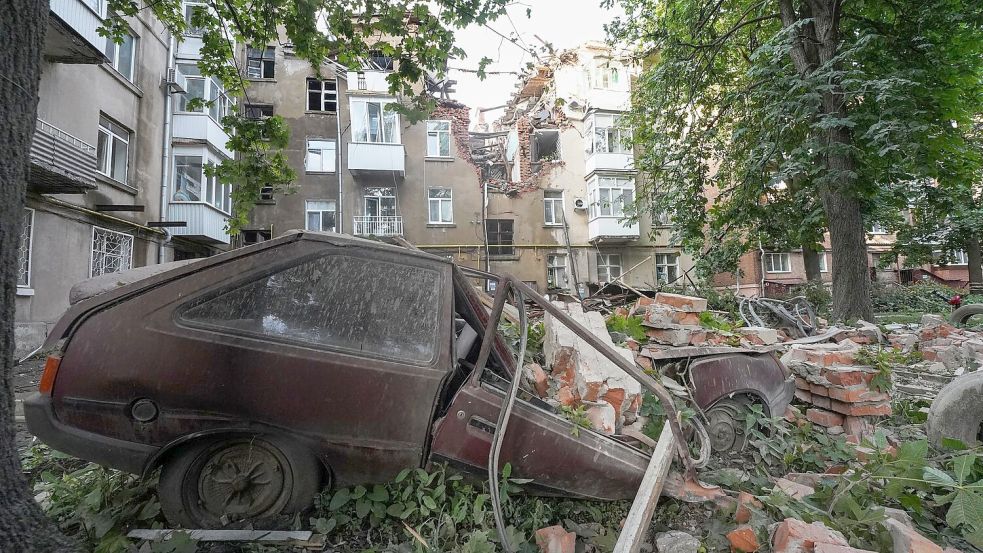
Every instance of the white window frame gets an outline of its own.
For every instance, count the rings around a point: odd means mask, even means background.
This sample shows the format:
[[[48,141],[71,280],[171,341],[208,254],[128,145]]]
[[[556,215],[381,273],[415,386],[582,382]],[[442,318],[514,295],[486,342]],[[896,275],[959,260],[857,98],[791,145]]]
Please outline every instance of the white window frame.
[[[619,277],[623,274],[623,262],[621,254],[615,253],[607,253],[597,252],[597,265],[598,281],[608,283]],[[617,275],[612,275],[611,268],[617,268]]]
[[[206,166],[222,164],[223,158],[215,154],[209,148],[179,147],[174,149],[171,164],[171,181],[170,202],[175,203],[191,203],[207,205],[227,215],[231,215],[231,203],[232,185],[228,183],[221,183],[216,176],[206,176]],[[177,181],[178,176],[177,167],[178,157],[201,157],[202,171],[199,182],[198,199],[179,199],[175,197],[178,190]]]
[[[763,263],[765,268],[765,272],[771,274],[786,274],[792,272],[791,265],[791,254],[787,252],[765,252]],[[778,259],[778,266],[774,265]]]
[[[305,200],[305,226],[306,230],[326,232],[336,232],[337,226],[337,204],[335,200]],[[335,225],[328,229],[324,229],[324,213],[334,213]],[[310,215],[315,213],[318,215],[318,219],[320,228],[315,229],[311,228],[310,221]],[[312,204],[316,204],[325,203],[330,205],[331,209],[312,209]]]
[[[969,265],[968,254],[963,250],[957,250],[952,252],[952,256],[953,260],[950,265]]]
[[[35,209],[24,207],[23,218],[18,248],[18,273],[17,288],[30,288],[31,284],[31,274],[32,260],[33,240],[35,224]],[[24,257],[20,257],[23,251]]]
[[[448,225],[453,224],[453,189],[445,187],[428,187],[428,224]],[[433,197],[432,193],[436,190],[440,190],[449,192],[451,196],[446,198],[440,197]],[[450,220],[443,220],[444,208],[445,203],[450,206]],[[436,207],[439,220],[434,220],[433,215],[435,205]]]
[[[546,262],[547,276],[547,288],[565,289],[569,288],[569,281],[567,269],[567,254],[563,253],[555,253],[553,254],[547,254]]]
[[[352,141],[356,143],[383,144],[400,144],[401,132],[399,114],[394,111],[386,109],[388,105],[397,101],[392,98],[351,98],[350,103],[352,126]],[[380,110],[379,127],[379,135],[382,140],[372,141],[369,136],[370,120],[369,105],[378,104]],[[392,117],[392,136],[387,136],[386,117]],[[357,105],[364,105],[361,114],[357,114]],[[365,136],[359,136],[363,130]]]
[[[449,120],[426,120],[427,142],[427,157],[444,158],[452,157],[451,153],[452,137],[452,122]],[[441,152],[441,136],[447,134],[447,152]],[[446,129],[437,127],[440,125],[446,125]]]
[[[622,67],[618,64],[614,64],[610,61],[605,60],[595,64],[593,70],[593,75],[591,76],[590,83],[594,89],[613,90],[622,90]]]
[[[544,190],[544,223],[548,226],[562,226],[564,219],[564,196],[562,190]],[[554,194],[551,198],[550,194]]]
[[[106,38],[106,49],[105,53],[109,61],[108,65],[130,82],[134,82],[135,78],[135,61],[137,53],[137,49],[138,37],[129,32],[124,33],[129,40],[124,39],[124,43],[116,43],[112,38]],[[129,67],[120,67],[120,50],[129,43],[130,51],[130,58]]]
[[[306,79],[307,94],[306,105],[307,111],[330,113],[336,113],[338,108],[338,99],[337,82],[332,79],[319,80],[312,77]],[[318,106],[312,106],[311,104],[312,94],[318,94]],[[311,83],[318,83],[317,91],[311,87]],[[328,83],[335,88],[329,90],[325,84]],[[334,103],[334,109],[327,109],[328,105]]]
[[[274,46],[265,45],[259,48],[251,46],[246,46],[246,78],[251,79],[264,80],[275,79],[276,71],[276,50]],[[271,75],[266,75],[267,62],[272,61]],[[259,57],[254,56],[250,57],[251,52],[259,53]],[[254,69],[258,69],[258,75],[254,75]],[[272,58],[268,58],[267,55],[271,51]],[[252,63],[256,61],[260,62],[257,66]]]
[[[126,184],[129,166],[129,145],[134,133],[106,116],[101,114],[98,131],[99,137],[106,136],[106,155],[104,159],[99,159],[97,147],[97,172],[115,181]],[[114,161],[117,155],[117,140],[121,141],[125,147],[124,155],[125,159],[122,178],[112,177],[112,170],[115,165]]]
[[[202,29],[192,26],[190,17],[191,11],[197,7],[204,9],[209,9],[207,4],[201,1],[185,0],[183,3],[183,13],[184,19],[187,24],[187,27],[184,33],[185,36],[201,37],[203,33]]]
[[[888,230],[880,223],[872,223],[868,230],[868,234],[873,235],[884,235],[889,234]]]
[[[625,145],[626,139],[630,141],[632,133],[620,126],[620,121],[623,116],[619,114],[601,113],[592,115],[592,119],[588,125],[588,131],[585,137],[587,141],[587,150],[588,154],[601,153],[632,154],[631,149]]]
[[[818,252],[819,260],[819,269],[821,273],[829,272],[828,266],[827,253],[825,250]]]
[[[625,217],[625,194],[629,196],[628,203],[634,202],[635,185],[631,178],[612,176],[600,176],[591,181],[590,192],[590,220],[604,217],[620,219]]]
[[[305,171],[308,173],[335,173],[337,165],[337,145],[335,139],[321,138],[308,138],[306,142],[307,148],[305,152]],[[320,151],[320,165],[311,166],[316,157],[311,155],[313,151]],[[326,154],[330,151],[330,156]]]
[[[657,284],[671,284],[679,279],[680,275],[679,268],[679,255],[676,253],[656,253],[654,257],[656,280]],[[669,277],[669,272],[671,268],[673,274],[671,280]]]
[[[132,268],[132,264],[134,241],[134,236],[126,233],[115,231],[101,227],[93,226],[92,231],[89,273],[91,277],[120,272],[128,270]],[[120,237],[127,243],[128,247],[119,254],[110,254],[103,246],[102,250],[97,250],[97,238],[100,234],[104,234],[103,241],[103,245],[105,243],[105,237],[112,236]],[[105,261],[97,262],[97,257],[100,253],[103,258],[109,254],[120,258],[120,271],[105,271]],[[102,268],[97,271],[101,262]]]
[[[175,113],[206,115],[220,125],[223,117],[234,111],[236,103],[229,96],[216,77],[203,77],[195,63],[178,63],[178,69],[189,83],[192,82],[201,81],[204,104],[199,110],[182,108],[182,103],[186,104],[195,98],[186,93],[179,95],[175,108]]]

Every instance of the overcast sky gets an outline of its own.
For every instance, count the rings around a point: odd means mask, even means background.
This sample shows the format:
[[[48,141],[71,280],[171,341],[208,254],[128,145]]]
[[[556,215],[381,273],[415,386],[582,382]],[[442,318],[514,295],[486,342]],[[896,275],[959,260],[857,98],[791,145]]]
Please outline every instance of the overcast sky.
[[[517,72],[532,58],[529,53],[495,33],[497,31],[507,37],[519,36],[518,42],[529,50],[539,51],[542,44],[536,36],[560,49],[570,48],[588,40],[603,40],[605,36],[603,25],[622,12],[604,9],[599,6],[601,0],[523,0],[512,3],[507,9],[509,17],[502,17],[484,26],[473,25],[457,33],[458,44],[469,54],[466,60],[451,60],[449,67],[475,69],[481,57],[488,57],[495,61],[485,70]],[[516,75],[490,75],[482,82],[475,74],[451,70],[451,78],[457,80],[455,99],[472,107],[489,107],[505,103],[513,91]],[[531,18],[526,15],[527,9],[531,9]]]

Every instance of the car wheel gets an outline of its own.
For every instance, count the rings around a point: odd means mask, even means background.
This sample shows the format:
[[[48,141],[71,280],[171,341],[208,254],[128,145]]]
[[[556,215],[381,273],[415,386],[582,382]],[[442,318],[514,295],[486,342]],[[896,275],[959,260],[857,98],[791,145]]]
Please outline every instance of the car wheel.
[[[730,398],[723,398],[712,405],[705,413],[708,422],[706,429],[710,439],[711,453],[740,450],[744,447],[747,440],[745,432],[745,418],[752,400],[745,396],[735,396]]]
[[[943,387],[932,402],[926,423],[926,432],[930,441],[937,446],[941,446],[944,438],[956,439],[971,447],[983,439],[983,371],[977,371],[959,376]]]
[[[304,510],[312,504],[314,496],[320,489],[322,469],[316,458],[307,450],[289,440],[264,435],[230,437],[198,441],[180,449],[163,465],[159,487],[161,507],[169,522],[182,528],[219,528],[240,521],[250,521],[255,527],[280,515]]]
[[[983,304],[969,304],[961,307],[953,311],[950,316],[950,321],[956,324],[967,324],[970,319],[971,318],[977,315],[983,315]]]

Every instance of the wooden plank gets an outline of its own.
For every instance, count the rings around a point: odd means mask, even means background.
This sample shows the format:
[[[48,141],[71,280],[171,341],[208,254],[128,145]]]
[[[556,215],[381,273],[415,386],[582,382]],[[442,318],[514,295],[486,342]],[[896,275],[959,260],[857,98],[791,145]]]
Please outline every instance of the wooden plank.
[[[186,533],[192,539],[199,541],[257,542],[270,543],[289,543],[304,546],[300,542],[312,542],[313,533],[309,531],[277,531],[255,530],[206,530],[202,529],[184,530],[162,529],[135,529],[128,532],[127,537],[138,539],[159,541],[168,538],[175,532]]]
[[[638,491],[628,514],[617,543],[614,549],[614,553],[638,553],[649,527],[669,469],[676,452],[676,441],[669,424],[665,424]]]

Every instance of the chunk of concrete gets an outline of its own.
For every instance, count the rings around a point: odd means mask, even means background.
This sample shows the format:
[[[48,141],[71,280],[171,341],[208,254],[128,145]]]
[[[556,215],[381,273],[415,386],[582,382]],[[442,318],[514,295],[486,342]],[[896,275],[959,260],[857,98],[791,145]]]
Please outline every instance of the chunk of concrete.
[[[693,536],[685,532],[674,530],[661,533],[656,536],[656,549],[658,553],[697,553],[700,547],[700,540]]]

